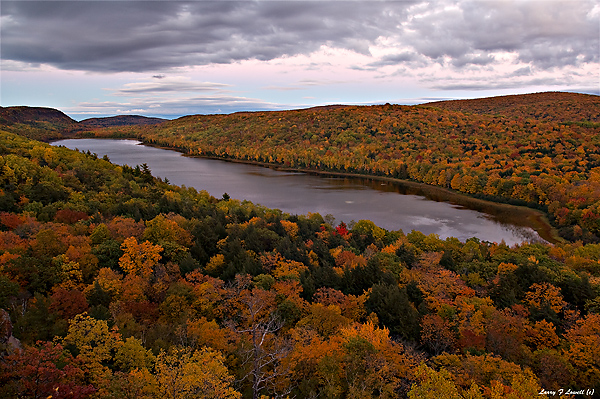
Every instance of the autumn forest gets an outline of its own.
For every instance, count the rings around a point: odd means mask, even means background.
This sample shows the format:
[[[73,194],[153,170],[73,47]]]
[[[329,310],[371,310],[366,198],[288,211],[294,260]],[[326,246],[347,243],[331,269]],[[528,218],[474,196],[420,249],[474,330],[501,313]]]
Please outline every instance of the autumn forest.
[[[333,106],[288,111],[189,116],[169,121],[137,117],[76,122],[58,110],[23,107],[0,108],[0,396],[8,398],[501,398],[533,398],[546,391],[577,392],[578,397],[593,397],[600,389],[600,97],[569,93],[541,93],[417,105]],[[472,238],[463,242],[414,231],[386,231],[368,220],[336,225],[320,214],[291,215],[240,199],[214,198],[200,187],[178,187],[154,176],[146,165],[116,166],[105,156],[48,145],[51,139],[79,137],[137,138],[146,144],[176,149],[184,154],[257,163],[273,167],[390,177],[427,184],[485,200],[541,210],[554,230],[553,243],[524,243],[512,247]]]

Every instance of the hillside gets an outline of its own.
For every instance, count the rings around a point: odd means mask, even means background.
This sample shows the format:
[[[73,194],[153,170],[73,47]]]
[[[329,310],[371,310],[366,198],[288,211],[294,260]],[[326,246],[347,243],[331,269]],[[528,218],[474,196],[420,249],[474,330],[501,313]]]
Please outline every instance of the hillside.
[[[16,107],[0,107],[0,123],[3,125],[24,124],[43,124],[40,126],[53,126],[67,128],[74,124],[78,123],[60,111],[55,109],[42,107],[36,107],[18,106]],[[50,125],[42,125],[45,123]]]
[[[44,140],[63,137],[63,133],[72,131],[77,126],[77,122],[58,110],[50,108],[18,106],[16,107],[0,107],[0,125],[4,130],[14,132],[21,135],[36,139]]]
[[[16,133],[29,138],[45,141],[62,138],[72,137],[78,132],[108,127],[119,126],[154,125],[166,121],[166,119],[156,118],[152,118],[134,115],[124,115],[101,118],[90,118],[77,122],[59,110],[50,108],[36,107],[18,106],[16,107],[0,107],[0,126],[3,130]]]
[[[558,122],[565,122],[600,123],[600,96],[559,92],[545,92],[525,95],[513,95],[476,99],[433,102],[424,105],[446,110],[477,114],[500,115],[516,118],[534,119]]]
[[[79,121],[78,126],[80,128],[96,128],[118,126],[150,125],[158,124],[167,121],[167,119],[157,118],[153,118],[135,115],[121,115],[119,116],[96,118],[90,118]]]
[[[148,143],[174,148],[191,155],[236,159],[292,168],[302,168],[351,173],[378,175],[411,180],[443,187],[481,198],[537,208],[547,212],[551,221],[565,239],[600,242],[600,129],[595,121],[600,113],[599,97],[569,93],[543,93],[538,94],[444,103],[425,106],[353,106],[287,111],[188,116],[151,127],[116,128],[93,132],[97,136],[136,137]],[[446,106],[468,109],[470,113],[441,109]],[[538,118],[523,117],[528,113]]]
[[[416,232],[386,231],[363,219],[352,226],[327,224],[321,214],[289,215],[244,201],[213,198],[205,192],[171,185],[154,177],[145,166],[119,167],[96,157],[0,131],[0,386],[1,398],[45,397],[86,398],[165,398],[165,392],[196,393],[201,397],[243,398],[272,397],[336,397],[433,399],[449,392],[457,398],[495,399],[505,397],[534,398],[543,389],[600,390],[600,246],[596,244],[525,244],[513,248],[471,239],[464,243],[452,238],[444,240]]]

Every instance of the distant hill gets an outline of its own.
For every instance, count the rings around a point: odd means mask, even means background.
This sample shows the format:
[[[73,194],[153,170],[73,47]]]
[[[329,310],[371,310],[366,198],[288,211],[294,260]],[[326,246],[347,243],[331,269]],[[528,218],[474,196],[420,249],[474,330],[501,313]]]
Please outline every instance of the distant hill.
[[[125,115],[101,118],[91,118],[78,122],[74,120],[62,112],[56,109],[41,107],[16,106],[14,107],[0,107],[0,129],[31,138],[44,141],[74,136],[76,133],[87,130],[110,127],[129,126],[155,125],[167,121],[166,119],[145,117],[136,115]]]
[[[433,102],[421,105],[452,111],[475,114],[500,115],[511,117],[517,117],[558,122],[600,122],[600,96],[576,93],[554,92],[545,92],[532,94],[503,96],[474,99]]]
[[[18,123],[34,125],[37,124],[42,124],[47,127],[50,124],[57,126],[62,126],[66,127],[77,124],[77,122],[59,110],[51,108],[41,107],[16,106],[14,107],[0,107],[0,123],[3,125],[10,125]]]
[[[94,128],[98,128],[118,126],[150,125],[153,125],[165,122],[168,119],[146,117],[137,115],[121,115],[119,116],[85,119],[79,122],[79,126],[87,128],[89,127]]]
[[[79,123],[62,112],[58,110],[50,108],[40,107],[14,106],[16,107],[0,107],[0,127],[3,130],[16,133],[31,138],[41,140],[46,140],[64,137],[65,133],[73,131]]]

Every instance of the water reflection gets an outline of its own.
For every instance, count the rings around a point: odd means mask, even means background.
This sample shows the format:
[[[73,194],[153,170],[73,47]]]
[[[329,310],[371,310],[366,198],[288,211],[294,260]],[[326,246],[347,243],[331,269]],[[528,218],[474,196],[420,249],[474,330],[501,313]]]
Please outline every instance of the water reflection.
[[[143,146],[132,140],[79,139],[58,141],[52,144],[93,152],[101,156],[106,155],[115,163],[133,166],[146,163],[154,175],[167,179],[174,184],[187,186],[206,191],[219,199],[226,192],[233,198],[244,199],[272,208],[277,208],[292,214],[305,214],[316,211],[322,215],[332,214],[338,221],[350,222],[367,219],[388,230],[401,229],[407,233],[414,229],[427,234],[436,233],[442,238],[455,237],[463,241],[473,236],[486,241],[499,242],[503,240],[510,245],[524,241],[541,241],[540,237],[527,223],[527,218],[515,210],[504,211],[485,204],[468,204],[461,202],[461,197],[407,184],[395,184],[364,178],[354,178],[330,176],[318,176],[311,174],[277,170],[256,166],[210,159],[184,157],[175,151]]]

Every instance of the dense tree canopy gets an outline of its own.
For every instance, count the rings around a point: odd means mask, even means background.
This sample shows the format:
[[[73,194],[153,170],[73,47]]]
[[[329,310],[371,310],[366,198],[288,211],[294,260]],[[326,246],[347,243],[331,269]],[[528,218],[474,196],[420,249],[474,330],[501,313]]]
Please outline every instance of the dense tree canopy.
[[[464,242],[415,232],[387,231],[368,221],[332,226],[319,214],[290,215],[245,201],[213,198],[205,192],[171,185],[152,176],[146,167],[117,166],[96,156],[52,146],[0,131],[0,396],[11,398],[103,398],[208,397],[387,398],[451,397],[456,398],[530,398],[542,390],[600,390],[600,246],[579,241],[554,245],[525,243],[513,247],[471,239]],[[427,115],[431,110],[390,107],[397,111]],[[564,125],[565,129],[586,134],[585,127]],[[334,112],[346,112],[351,108],[336,108]],[[248,118],[244,113],[229,118]]]
[[[320,107],[294,111],[239,113],[228,115],[189,116],[154,126],[111,129],[86,133],[101,136],[136,137],[147,143],[174,148],[191,155],[210,156],[295,168],[383,176],[411,180],[458,191],[472,196],[527,206],[545,211],[562,236],[571,241],[600,242],[600,100],[598,96],[569,93],[540,93],[528,95],[499,97],[487,99],[441,102],[416,106],[352,106]]]

